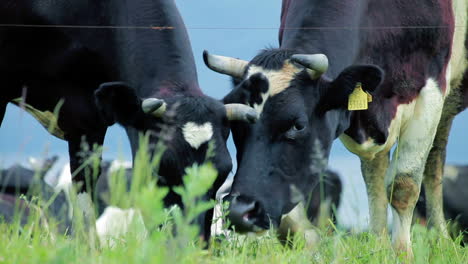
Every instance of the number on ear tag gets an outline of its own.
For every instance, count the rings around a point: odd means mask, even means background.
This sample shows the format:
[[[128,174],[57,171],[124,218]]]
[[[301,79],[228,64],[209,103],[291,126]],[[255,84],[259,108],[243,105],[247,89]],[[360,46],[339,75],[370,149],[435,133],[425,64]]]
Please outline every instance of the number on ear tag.
[[[369,98],[367,93],[363,91],[361,82],[358,82],[353,92],[349,95],[348,102],[348,110],[352,111],[357,110],[367,110],[368,108],[368,104]],[[372,98],[369,99],[372,100]]]

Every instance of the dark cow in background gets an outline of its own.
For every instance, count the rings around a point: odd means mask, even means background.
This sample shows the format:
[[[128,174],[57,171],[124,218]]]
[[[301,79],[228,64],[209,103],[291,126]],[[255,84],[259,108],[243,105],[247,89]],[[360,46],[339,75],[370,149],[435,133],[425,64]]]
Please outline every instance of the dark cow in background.
[[[446,165],[444,169],[443,183],[444,187],[443,192],[443,206],[445,218],[453,223],[455,228],[453,231],[461,231],[465,233],[468,229],[468,192],[466,191],[468,187],[468,166],[462,166]],[[420,196],[416,206],[417,212],[417,218],[419,218],[425,222],[427,221],[426,206],[426,197],[424,188],[422,188]],[[456,233],[453,235],[457,236],[460,234]],[[466,242],[466,234],[464,239]]]
[[[63,1],[59,2],[18,0],[13,2],[4,0],[0,4],[0,55],[1,59],[0,66],[4,90],[0,96],[0,120],[4,115],[6,104],[11,101],[30,112],[54,135],[67,141],[69,148],[71,171],[76,174],[72,181],[84,183],[81,188],[93,188],[95,181],[85,181],[85,177],[91,167],[80,168],[91,154],[91,147],[82,149],[82,143],[102,145],[107,127],[116,122],[126,127],[134,155],[138,149],[139,132],[151,132],[150,146],[155,146],[162,128],[168,128],[163,137],[168,148],[161,161],[159,174],[162,178],[159,182],[169,186],[181,185],[185,167],[205,161],[209,141],[215,142],[212,161],[218,172],[218,177],[213,189],[219,187],[231,169],[231,161],[225,142],[229,134],[229,120],[255,121],[256,115],[248,106],[238,104],[226,105],[203,94],[199,86],[192,51],[185,27],[173,0],[77,1]],[[167,204],[181,204],[180,198],[171,191],[166,200]],[[214,190],[206,196],[214,198]]]
[[[12,222],[16,213],[21,213],[20,224],[26,224],[30,215],[32,210],[40,209],[41,220],[47,222],[48,217],[52,217],[58,221],[58,230],[61,232],[71,232],[71,222],[69,218],[69,209],[65,192],[55,195],[55,190],[43,181],[44,176],[57,160],[57,156],[48,159],[39,167],[32,169],[19,165],[14,165],[7,169],[0,170],[0,215],[1,221]],[[52,202],[46,211],[43,207],[37,207],[34,202],[30,203],[31,199],[35,196],[40,198],[44,201],[48,201],[53,198]],[[25,199],[21,198],[23,195]]]
[[[450,125],[455,115],[466,107],[462,98],[468,94],[466,23],[467,5],[466,0],[402,1],[284,0],[281,18],[280,48],[264,50],[250,62],[205,53],[205,63],[213,70],[239,78],[243,81],[224,99],[225,103],[250,103],[261,115],[255,124],[235,124],[232,129],[237,150],[238,167],[231,192],[232,200],[230,210],[243,218],[236,222],[250,230],[267,229],[271,224],[278,227],[282,217],[303,201],[297,191],[307,196],[326,166],[333,140],[339,136],[348,149],[360,157],[370,203],[370,227],[377,235],[386,232],[388,203],[392,206],[394,216],[392,237],[394,249],[412,256],[410,233],[411,220],[424,175],[430,224],[446,235],[446,228],[442,210],[442,190],[441,179],[446,144]],[[366,111],[348,111],[349,96],[353,93],[364,96],[357,99],[365,105],[373,98]],[[390,164],[390,150],[396,143],[397,147]]]
[[[70,201],[71,175],[68,169],[54,176],[50,170],[56,161],[57,157],[53,157],[38,165],[32,164],[34,168],[28,168],[21,165],[15,165],[0,171],[0,222],[12,223],[18,216],[21,225],[25,225],[35,213],[40,213],[40,222],[44,228],[49,228],[52,219],[56,221],[59,232],[69,234],[73,232],[71,224],[73,205]],[[116,240],[129,231],[130,224],[137,230],[139,238],[148,235],[140,210],[133,208],[123,209],[109,204],[108,198],[110,189],[108,183],[109,175],[119,169],[123,169],[128,184],[130,184],[132,170],[126,163],[103,161],[101,169],[101,174],[98,178],[96,189],[99,212],[95,225],[98,236],[102,246],[114,246]],[[51,202],[50,206],[46,209],[35,201],[36,196],[42,202]]]

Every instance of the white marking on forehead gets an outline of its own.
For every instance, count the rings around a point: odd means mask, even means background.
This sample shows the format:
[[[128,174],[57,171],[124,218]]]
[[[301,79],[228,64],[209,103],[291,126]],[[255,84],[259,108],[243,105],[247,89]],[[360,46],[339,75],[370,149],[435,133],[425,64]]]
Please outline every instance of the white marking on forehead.
[[[251,65],[248,70],[247,74],[247,78],[249,78],[253,75],[257,73],[262,73],[268,80],[269,84],[268,91],[262,94],[262,102],[258,105],[256,104],[252,106],[259,114],[263,111],[263,107],[268,99],[268,97],[273,96],[283,91],[289,87],[291,82],[295,77],[297,73],[301,72],[304,68],[299,68],[290,63],[289,60],[284,63],[283,67],[279,70],[269,70],[257,65]]]
[[[213,128],[211,123],[207,122],[201,125],[199,125],[193,122],[188,122],[183,126],[182,130],[184,138],[187,143],[189,143],[192,148],[197,149],[204,143],[209,141],[212,138],[213,134]]]

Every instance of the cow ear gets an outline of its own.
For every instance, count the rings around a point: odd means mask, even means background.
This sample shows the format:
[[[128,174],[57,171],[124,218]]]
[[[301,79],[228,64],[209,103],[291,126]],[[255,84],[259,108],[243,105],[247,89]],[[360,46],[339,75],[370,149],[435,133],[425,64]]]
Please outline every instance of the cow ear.
[[[256,104],[259,105],[263,102],[265,93],[267,94],[269,87],[268,79],[261,73],[258,73],[253,75],[247,79],[240,81],[240,83],[238,79],[233,80],[234,84],[238,83],[236,87],[227,95],[223,99],[223,104],[229,104],[233,103],[244,104],[252,106]]]
[[[343,70],[336,79],[329,83],[327,88],[325,90],[324,94],[321,98],[317,107],[317,111],[321,114],[333,109],[347,109],[349,95],[354,91],[357,83],[361,83],[362,89],[367,92],[372,93],[379,87],[384,78],[384,72],[380,67],[373,65],[354,65]]]
[[[108,126],[117,122],[122,125],[134,126],[138,121],[144,115],[141,107],[142,101],[136,94],[135,91],[124,82],[108,82],[100,85],[98,89],[95,92],[95,99],[97,107],[102,117]]]

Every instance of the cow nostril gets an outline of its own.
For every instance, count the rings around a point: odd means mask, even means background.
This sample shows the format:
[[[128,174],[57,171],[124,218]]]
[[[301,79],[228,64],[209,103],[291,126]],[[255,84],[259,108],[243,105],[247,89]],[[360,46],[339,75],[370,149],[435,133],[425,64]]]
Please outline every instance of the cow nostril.
[[[242,218],[246,221],[251,222],[249,221],[255,220],[253,219],[257,216],[258,208],[259,210],[257,201],[250,204],[248,210],[243,214]]]
[[[254,229],[258,229],[257,223],[260,217],[261,211],[259,202],[248,200],[242,197],[234,197],[231,202],[229,209],[228,217],[231,222],[232,226],[234,226],[238,232],[244,232],[257,231]]]

